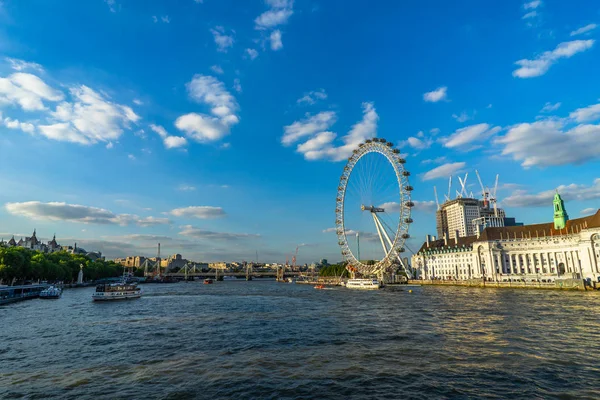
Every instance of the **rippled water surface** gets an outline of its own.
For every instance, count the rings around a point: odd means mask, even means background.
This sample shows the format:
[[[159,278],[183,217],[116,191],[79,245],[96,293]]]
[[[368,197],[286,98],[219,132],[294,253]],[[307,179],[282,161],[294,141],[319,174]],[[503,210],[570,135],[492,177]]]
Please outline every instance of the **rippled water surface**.
[[[92,288],[66,290],[61,300],[33,300],[0,307],[0,398],[115,399],[209,399],[415,398],[533,398],[600,399],[600,293],[437,287],[423,287],[412,290],[393,288],[372,292],[360,292],[344,289],[316,290],[309,286],[268,281],[226,281],[204,286],[201,282],[143,286],[143,299],[108,304],[91,302]]]

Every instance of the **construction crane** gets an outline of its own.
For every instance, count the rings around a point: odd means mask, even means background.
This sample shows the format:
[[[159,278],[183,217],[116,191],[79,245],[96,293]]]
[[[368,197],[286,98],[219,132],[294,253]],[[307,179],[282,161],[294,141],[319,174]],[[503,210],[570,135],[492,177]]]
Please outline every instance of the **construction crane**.
[[[296,267],[296,263],[299,247],[298,245],[296,248],[295,254],[292,258],[292,270],[294,271]]]
[[[435,202],[436,201],[437,210],[440,210],[440,206],[438,198],[437,190],[435,186],[434,187]]]
[[[462,197],[467,195],[466,188],[466,184],[468,176],[468,173],[466,173],[464,179],[462,179],[459,177],[458,177],[460,185],[461,185],[461,190],[459,194],[458,193],[458,197],[462,198]]]
[[[483,184],[479,174],[477,170],[475,170],[480,186],[481,186],[482,194],[484,205],[486,207],[488,206],[489,190],[485,188]]]
[[[494,209],[494,213],[495,217],[498,217],[497,204],[497,193],[499,177],[499,174],[496,175],[496,176],[494,188],[492,194],[491,192],[490,202],[494,203],[493,204]]]
[[[449,177],[448,191],[447,195],[445,197],[446,201],[450,201],[451,200],[450,196],[452,183],[452,176]]]

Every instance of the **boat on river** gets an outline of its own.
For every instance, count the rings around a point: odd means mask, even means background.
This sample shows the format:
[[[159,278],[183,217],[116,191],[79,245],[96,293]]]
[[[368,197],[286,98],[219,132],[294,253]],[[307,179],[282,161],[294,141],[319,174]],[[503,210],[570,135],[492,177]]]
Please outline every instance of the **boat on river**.
[[[346,288],[352,289],[365,290],[376,290],[382,287],[380,283],[377,279],[349,279],[346,284]]]
[[[141,297],[141,289],[134,283],[126,283],[125,280],[123,282],[117,283],[100,284],[96,286],[96,291],[92,295],[93,301],[108,301],[123,300],[136,299]]]
[[[203,283],[206,284],[213,284],[213,280],[209,278],[208,278],[206,279],[205,279]]]
[[[40,292],[39,297],[41,299],[58,299],[61,297],[62,293],[62,289],[58,287],[52,286],[50,286]]]

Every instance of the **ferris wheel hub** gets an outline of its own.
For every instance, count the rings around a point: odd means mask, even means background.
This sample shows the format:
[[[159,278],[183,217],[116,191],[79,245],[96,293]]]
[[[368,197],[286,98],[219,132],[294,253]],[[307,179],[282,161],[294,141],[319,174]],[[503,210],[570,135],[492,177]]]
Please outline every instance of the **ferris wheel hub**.
[[[368,211],[372,213],[381,213],[386,211],[382,208],[377,208],[379,207],[361,205],[361,210],[364,211]]]

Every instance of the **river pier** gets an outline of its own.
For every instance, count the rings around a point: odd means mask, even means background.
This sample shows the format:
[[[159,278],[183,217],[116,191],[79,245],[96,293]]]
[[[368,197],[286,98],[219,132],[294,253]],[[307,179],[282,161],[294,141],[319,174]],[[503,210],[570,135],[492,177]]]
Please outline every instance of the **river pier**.
[[[0,286],[0,305],[31,299],[39,297],[41,291],[47,288],[50,285],[42,284],[37,285],[9,286]]]

